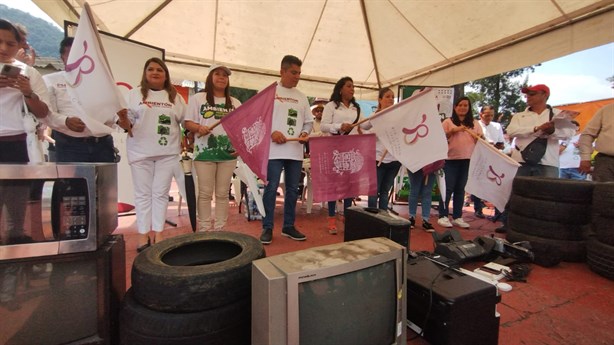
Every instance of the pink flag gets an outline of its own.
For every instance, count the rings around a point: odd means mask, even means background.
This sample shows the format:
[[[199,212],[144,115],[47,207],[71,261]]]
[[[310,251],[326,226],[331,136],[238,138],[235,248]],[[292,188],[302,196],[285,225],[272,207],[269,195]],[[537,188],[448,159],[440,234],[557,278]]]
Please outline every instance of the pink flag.
[[[276,87],[276,82],[272,84],[251,98],[226,116],[222,118],[221,123],[235,149],[246,165],[261,179],[266,182],[267,180],[267,169],[271,139],[272,114],[273,110]]]
[[[80,114],[72,114],[79,116],[94,135],[110,134],[113,130],[104,123],[113,123],[117,111],[126,107],[124,99],[117,87],[108,64],[88,3],[86,1],[83,8],[72,46],[65,68],[68,85],[68,91],[81,109]]]
[[[493,203],[498,209],[503,210],[511,194],[513,180],[520,165],[509,157],[499,151],[484,140],[479,139],[474,149],[470,162],[468,181],[465,188],[466,192]]]
[[[434,92],[429,88],[386,109],[370,118],[370,122],[373,126],[373,130],[390,154],[398,160],[411,171],[415,172],[427,165],[436,161],[446,159],[448,148],[447,141],[441,123]]]
[[[314,201],[318,202],[335,200],[362,195],[373,195],[377,193],[377,184],[375,150],[376,137],[372,134],[364,135],[345,135],[318,137],[310,138],[311,169]]]

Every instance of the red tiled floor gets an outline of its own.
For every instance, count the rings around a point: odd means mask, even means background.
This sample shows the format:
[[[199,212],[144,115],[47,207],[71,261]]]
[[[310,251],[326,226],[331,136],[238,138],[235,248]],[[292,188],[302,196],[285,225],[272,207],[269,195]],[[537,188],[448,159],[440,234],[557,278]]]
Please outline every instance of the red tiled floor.
[[[512,291],[502,293],[502,299],[496,308],[501,315],[499,339],[500,345],[533,344],[560,345],[595,344],[614,344],[614,283],[590,271],[585,263],[562,263],[556,267],[548,268],[533,265],[526,283],[511,282]],[[280,236],[280,227],[282,219],[282,198],[278,198],[275,216],[275,226],[272,244],[265,246],[267,256],[343,241],[342,223],[339,222],[340,230],[337,235],[329,235],[326,228],[327,212],[317,204],[313,206],[313,213],[307,215],[305,205],[298,203],[296,227],[307,235],[307,241],[299,242]],[[119,226],[114,234],[123,234],[126,241],[127,285],[130,285],[130,271],[136,252],[136,229],[134,216],[120,217]],[[239,214],[237,205],[232,205],[227,230],[243,233],[259,238],[261,228],[261,221],[248,222],[243,214]],[[459,230],[464,239],[472,239],[480,235],[492,235],[498,225],[485,220],[473,217],[473,211],[466,207],[464,218],[472,227],[468,230]],[[178,224],[177,228],[168,225],[163,234],[165,238],[191,232],[185,202],[180,217],[177,211],[177,201],[169,205],[167,219]],[[431,234],[421,231],[419,219],[417,229],[411,231],[410,242],[410,249],[417,251],[422,250],[433,251],[433,243]],[[428,343],[408,329],[408,344],[419,345]],[[394,210],[404,217],[408,217],[408,205],[393,205]],[[443,230],[436,224],[436,211],[433,209],[431,221],[438,231]],[[485,209],[485,215],[492,215],[493,209]],[[360,201],[359,206],[366,206],[366,201]]]

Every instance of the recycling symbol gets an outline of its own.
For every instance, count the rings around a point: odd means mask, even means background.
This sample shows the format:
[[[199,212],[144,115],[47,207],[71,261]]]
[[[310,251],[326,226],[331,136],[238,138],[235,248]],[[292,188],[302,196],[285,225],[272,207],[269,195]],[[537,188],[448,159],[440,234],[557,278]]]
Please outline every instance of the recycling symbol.
[[[289,135],[294,135],[294,131],[295,132],[293,127],[289,127],[287,132],[288,132]]]
[[[163,136],[164,137],[160,137],[159,142],[158,140],[159,145],[163,146],[167,146],[168,144],[168,140],[167,138]]]

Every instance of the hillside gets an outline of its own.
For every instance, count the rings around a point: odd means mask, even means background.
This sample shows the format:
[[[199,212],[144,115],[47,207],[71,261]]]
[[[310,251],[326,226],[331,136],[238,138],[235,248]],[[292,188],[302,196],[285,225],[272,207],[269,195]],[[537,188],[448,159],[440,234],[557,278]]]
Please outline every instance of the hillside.
[[[20,10],[10,8],[5,5],[0,4],[0,18],[7,20],[13,23],[19,23],[25,26],[28,30],[28,40],[31,46],[33,46],[36,51],[38,56],[47,57],[54,57],[59,58],[59,44],[65,34],[58,28],[44,20],[33,16]]]

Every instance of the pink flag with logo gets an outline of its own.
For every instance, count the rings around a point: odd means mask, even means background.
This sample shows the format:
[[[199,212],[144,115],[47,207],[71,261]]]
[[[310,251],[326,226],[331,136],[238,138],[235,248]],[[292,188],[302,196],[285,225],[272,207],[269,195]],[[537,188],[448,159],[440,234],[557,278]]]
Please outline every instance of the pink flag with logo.
[[[374,115],[370,119],[374,132],[387,149],[388,153],[393,156],[412,172],[416,172],[425,166],[436,161],[446,159],[448,148],[447,141],[441,123],[434,92],[429,88]]]
[[[276,82],[272,84],[251,98],[236,109],[221,119],[221,123],[235,149],[246,165],[261,179],[266,182],[267,180],[267,169],[271,139],[272,116],[276,87]]]
[[[72,114],[80,117],[94,136],[110,134],[113,130],[104,123],[113,123],[117,111],[126,107],[124,98],[117,87],[108,64],[88,2],[85,2],[83,8],[72,46],[65,67],[66,78],[68,85],[68,91],[81,109],[80,114]]]
[[[376,138],[374,134],[367,134],[363,135],[341,135],[310,138],[310,159],[314,201],[318,202],[335,200],[363,195],[375,195],[377,191],[377,182],[375,152]]]
[[[510,196],[512,188],[512,183],[520,164],[499,151],[483,139],[479,139],[477,142],[470,160],[468,181],[465,188],[466,192],[488,201],[495,205],[499,210],[503,210]]]

